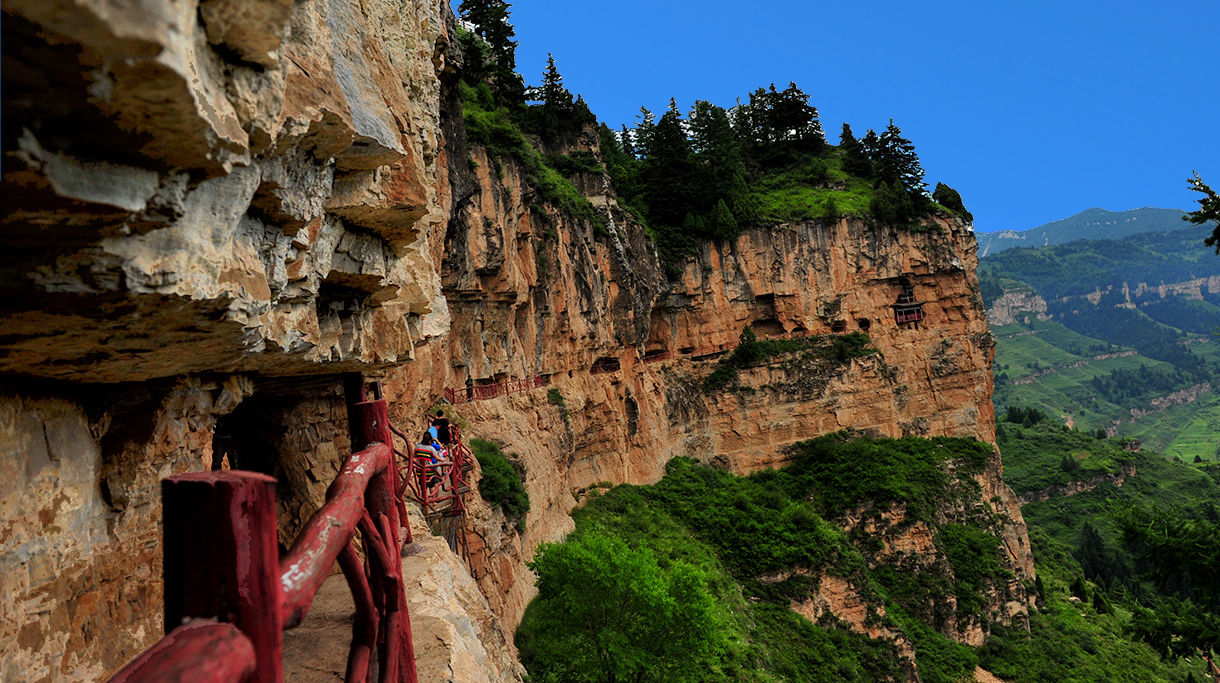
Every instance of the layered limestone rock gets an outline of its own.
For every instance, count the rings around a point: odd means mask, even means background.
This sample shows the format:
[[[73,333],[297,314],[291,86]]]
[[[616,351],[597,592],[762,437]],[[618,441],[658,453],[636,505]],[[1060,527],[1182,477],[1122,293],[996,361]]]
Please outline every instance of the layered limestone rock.
[[[150,0],[128,4],[91,0],[13,1],[3,5],[4,77],[0,249],[0,373],[6,378],[0,404],[0,680],[99,680],[161,635],[159,480],[166,475],[231,464],[278,475],[282,542],[288,544],[301,520],[317,507],[346,450],[346,419],[334,372],[381,367],[410,359],[415,345],[449,325],[432,243],[443,240],[446,220],[441,95],[452,17],[442,0],[409,3],[306,0]],[[269,382],[267,377],[322,374],[322,381]]]
[[[1005,291],[991,306],[987,311],[987,318],[992,325],[1006,325],[1037,320],[1047,320],[1051,317],[1047,312],[1048,306],[1045,299],[1032,290],[1021,289],[1012,291]]]
[[[4,6],[5,105],[3,155],[5,216],[0,221],[5,249],[0,265],[5,333],[0,340],[0,371],[85,382],[135,381],[201,371],[255,370],[275,374],[311,373],[318,364],[355,369],[410,359],[413,345],[447,318],[436,271],[427,255],[429,238],[444,229],[435,185],[440,129],[440,90],[450,17],[446,3],[191,0],[127,3],[16,0]]]
[[[122,386],[106,390],[80,391],[69,397],[6,396],[0,400],[0,654],[0,680],[92,681],[101,679],[161,635],[161,565],[159,481],[163,476],[200,469],[211,453],[212,433],[218,415],[233,409],[244,390],[238,382],[218,383],[190,379],[151,387]]]

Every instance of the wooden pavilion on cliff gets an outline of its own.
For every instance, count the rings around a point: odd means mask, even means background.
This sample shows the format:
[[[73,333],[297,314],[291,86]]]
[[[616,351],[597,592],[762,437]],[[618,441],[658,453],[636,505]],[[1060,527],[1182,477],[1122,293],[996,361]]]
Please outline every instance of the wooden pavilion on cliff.
[[[914,284],[906,274],[899,278],[899,285],[903,288],[898,297],[896,303],[891,305],[894,310],[896,324],[902,327],[913,326],[918,330],[919,323],[925,316],[923,308],[924,302],[917,300],[914,290]]]

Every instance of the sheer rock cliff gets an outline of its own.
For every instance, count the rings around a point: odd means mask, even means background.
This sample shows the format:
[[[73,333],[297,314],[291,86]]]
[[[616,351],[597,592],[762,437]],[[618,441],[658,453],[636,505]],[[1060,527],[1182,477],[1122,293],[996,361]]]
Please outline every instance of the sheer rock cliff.
[[[398,426],[416,432],[425,410],[462,382],[545,376],[547,387],[448,409],[470,434],[497,440],[524,465],[532,507],[523,533],[472,494],[470,577],[432,543],[408,565],[427,565],[406,584],[420,588],[417,636],[451,648],[434,659],[445,676],[486,661],[488,680],[518,680],[510,635],[535,589],[526,564],[538,542],[557,540],[573,525],[568,513],[593,487],[656,481],[672,456],[692,456],[741,473],[781,465],[794,442],[846,428],[884,435],[957,435],[994,442],[990,363],[995,349],[976,288],[976,245],[969,227],[945,218],[923,232],[899,231],[856,219],[753,228],[731,243],[705,244],[667,281],[650,240],[600,173],[572,177],[602,220],[574,220],[539,199],[516,164],[467,143],[453,88],[452,15],[441,0],[144,0],[13,0],[3,5],[4,94],[0,276],[0,680],[97,680],[161,637],[159,478],[223,464],[277,475],[282,543],[288,543],[348,454],[339,373],[356,372],[382,379]],[[867,333],[878,353],[833,364],[763,364],[742,371],[734,390],[706,392],[701,383],[748,324],[762,337]],[[978,483],[1001,523],[1015,584],[988,609],[1001,620],[1020,619],[1033,568],[1019,506],[1001,479],[999,455]],[[912,284],[928,316],[917,326],[898,326],[892,309],[904,281]],[[850,587],[827,582],[829,593],[800,608],[815,613],[855,604]],[[597,154],[597,136],[588,132],[570,146]]]

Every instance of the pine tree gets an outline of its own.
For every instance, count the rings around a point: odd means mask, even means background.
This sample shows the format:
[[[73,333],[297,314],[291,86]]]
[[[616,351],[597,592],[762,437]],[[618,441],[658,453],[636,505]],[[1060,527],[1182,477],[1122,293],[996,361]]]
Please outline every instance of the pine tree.
[[[543,82],[541,86],[529,88],[527,92],[527,100],[541,102],[541,110],[534,113],[537,131],[545,138],[551,138],[570,128],[575,110],[575,105],[571,94],[563,84],[563,79],[557,69],[553,56],[548,54],[547,64],[543,74]]]
[[[872,166],[864,147],[863,143],[856,139],[848,123],[844,122],[840,138],[840,148],[843,154],[843,167],[846,172],[857,177],[870,178],[872,174]]]
[[[689,116],[692,147],[697,154],[699,170],[697,204],[707,211],[714,211],[716,203],[721,200],[725,201],[734,218],[734,237],[737,225],[754,222],[756,212],[750,203],[745,159],[741,144],[734,131],[727,110],[705,101],[697,101]]]
[[[634,145],[637,156],[644,157],[648,156],[651,145],[651,141],[656,125],[656,117],[650,110],[645,107],[641,107],[639,116],[639,120],[634,131]]]
[[[777,92],[773,83],[768,94],[769,100],[770,127],[774,132],[775,140],[793,143],[805,150],[818,151],[827,145],[816,107],[809,104],[809,96],[800,89],[793,81],[783,91]]]
[[[520,76],[516,74],[515,53],[517,41],[513,40],[515,32],[510,22],[510,4],[504,0],[462,0],[459,10],[463,18],[475,25],[475,35],[483,39],[491,50],[485,64],[469,65],[487,73],[479,73],[479,77],[489,76],[494,91],[503,102],[517,103],[522,99],[524,88]]]
[[[671,99],[670,106],[642,140],[644,156],[642,178],[644,195],[654,218],[664,225],[676,226],[684,224],[687,213],[700,213],[693,201],[694,188],[692,182],[695,175],[695,164],[682,120],[675,101]]]
[[[1215,246],[1216,252],[1220,256],[1220,196],[1209,186],[1204,182],[1196,171],[1188,181],[1189,189],[1205,195],[1196,202],[1201,206],[1198,210],[1187,214],[1184,218],[1198,226],[1210,221],[1218,223],[1211,236],[1205,239],[1205,246]]]
[[[733,214],[725,200],[721,197],[716,203],[712,211],[708,222],[711,233],[716,239],[723,240],[735,239],[740,232],[738,224]]]
[[[973,215],[965,208],[960,195],[958,192],[944,183],[938,182],[932,196],[933,200],[938,203],[961,216],[968,223],[972,223],[974,219]]]
[[[924,173],[912,142],[903,136],[900,129],[891,118],[889,124],[878,139],[877,157],[873,160],[877,180],[889,183],[913,196],[926,196],[926,186],[924,182]]]
[[[559,115],[569,114],[573,106],[573,97],[563,84],[563,79],[557,69],[553,55],[548,53],[547,63],[543,76],[543,84],[540,89],[540,98],[544,106],[551,111]]]
[[[809,102],[809,96],[791,81],[786,89],[779,91],[773,82],[768,88],[760,88],[749,94],[749,103],[738,105],[734,111],[734,127],[741,139],[755,146],[765,146],[774,143],[786,143],[783,151],[820,151],[827,146],[817,110]]]
[[[872,165],[878,158],[880,154],[880,142],[875,130],[869,129],[861,140],[861,146],[866,157],[870,163],[870,173],[869,178],[873,177]]]
[[[630,156],[634,157],[636,154],[635,146],[631,132],[624,123],[618,135],[620,145],[625,153]]]

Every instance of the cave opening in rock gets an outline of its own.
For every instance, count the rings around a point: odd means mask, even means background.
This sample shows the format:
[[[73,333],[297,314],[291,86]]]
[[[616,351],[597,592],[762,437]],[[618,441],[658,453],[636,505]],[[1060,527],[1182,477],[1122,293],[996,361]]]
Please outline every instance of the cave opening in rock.
[[[594,363],[590,369],[590,374],[599,374],[620,371],[620,359],[616,357],[607,357],[599,357]]]
[[[341,384],[337,376],[309,378],[272,378],[256,380],[254,393],[245,399],[229,414],[218,419],[212,435],[212,469],[221,469],[226,462],[230,468],[257,472],[275,477],[281,551],[287,549],[304,524],[325,501],[325,493],[351,450],[345,402]]]
[[[785,330],[781,322],[777,318],[763,318],[754,320],[749,326],[755,331],[757,336],[763,338],[772,337],[784,334]]]

